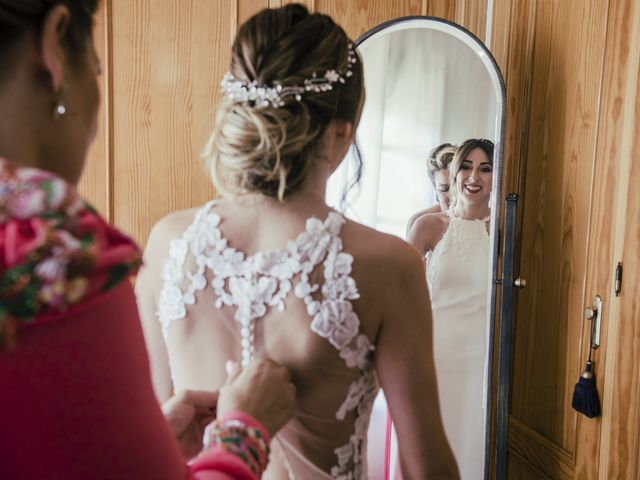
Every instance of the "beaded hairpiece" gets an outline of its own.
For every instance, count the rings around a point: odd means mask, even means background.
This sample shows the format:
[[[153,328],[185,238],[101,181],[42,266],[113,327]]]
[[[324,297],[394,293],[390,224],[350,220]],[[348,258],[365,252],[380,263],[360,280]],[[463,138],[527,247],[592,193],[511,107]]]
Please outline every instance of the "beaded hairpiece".
[[[301,101],[302,95],[308,92],[318,93],[332,90],[334,82],[344,84],[347,78],[353,76],[352,65],[358,61],[353,44],[349,44],[347,64],[345,68],[337,70],[332,68],[320,76],[315,72],[301,84],[289,85],[284,85],[277,83],[270,85],[258,85],[255,80],[250,82],[243,80],[237,79],[228,71],[221,82],[222,89],[226,97],[234,102],[245,103],[252,102],[255,107],[264,107],[271,106],[277,109],[285,104],[285,98],[294,97],[296,101]]]

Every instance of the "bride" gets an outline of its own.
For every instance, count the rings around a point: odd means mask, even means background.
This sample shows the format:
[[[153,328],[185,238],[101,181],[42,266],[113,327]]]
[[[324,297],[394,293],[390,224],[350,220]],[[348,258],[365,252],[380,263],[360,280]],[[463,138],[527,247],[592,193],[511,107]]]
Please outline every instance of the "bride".
[[[409,234],[409,242],[426,255],[428,283],[432,298],[435,367],[439,381],[440,404],[446,433],[455,455],[463,480],[483,478],[485,443],[484,435],[485,407],[484,393],[487,323],[489,259],[490,259],[488,225],[490,215],[489,204],[492,182],[493,143],[483,139],[471,139],[464,142],[457,150],[450,168],[451,188],[451,207],[447,212],[425,215],[417,219]]]
[[[215,187],[225,197],[196,209],[173,213],[154,226],[145,254],[145,266],[136,287],[151,362],[155,392],[161,401],[180,389],[218,389],[225,381],[224,361],[232,360],[246,365],[255,357],[269,356],[289,368],[298,392],[297,413],[275,439],[265,479],[366,479],[366,436],[371,404],[381,384],[385,389],[402,448],[402,468],[407,478],[457,478],[457,471],[440,419],[432,346],[430,306],[422,259],[411,245],[343,218],[324,203],[326,183],[351,146],[364,99],[362,64],[345,32],[326,15],[308,13],[305,7],[296,4],[260,12],[240,28],[232,48],[231,68],[221,84],[225,95],[205,156]]]

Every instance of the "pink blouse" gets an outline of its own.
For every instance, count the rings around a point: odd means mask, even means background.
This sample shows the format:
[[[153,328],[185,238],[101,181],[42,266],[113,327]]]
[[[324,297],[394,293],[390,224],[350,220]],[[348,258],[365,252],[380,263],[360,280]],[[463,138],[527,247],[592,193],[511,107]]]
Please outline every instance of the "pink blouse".
[[[161,411],[152,389],[149,364],[134,295],[128,276],[140,265],[140,253],[132,241],[109,225],[78,196],[74,188],[49,172],[16,166],[0,158],[0,478],[33,480],[108,479],[141,479],[256,480],[262,472],[255,472],[236,454],[216,444],[187,464]],[[242,421],[268,441],[268,434],[262,425],[244,414]]]

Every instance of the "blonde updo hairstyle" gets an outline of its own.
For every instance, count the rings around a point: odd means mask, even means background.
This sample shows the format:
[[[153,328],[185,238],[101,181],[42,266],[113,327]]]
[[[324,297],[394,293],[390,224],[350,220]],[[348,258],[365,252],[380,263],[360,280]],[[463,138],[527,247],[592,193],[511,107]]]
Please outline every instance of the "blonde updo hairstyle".
[[[444,143],[433,149],[428,156],[427,167],[427,174],[433,185],[436,189],[435,180],[435,175],[438,171],[447,170],[452,161],[457,148],[449,143]]]
[[[485,139],[477,139],[473,138],[465,141],[458,147],[454,154],[453,159],[449,167],[449,172],[450,188],[449,193],[451,207],[455,206],[458,194],[456,183],[456,177],[461,167],[463,161],[468,158],[470,153],[477,148],[481,149],[485,154],[490,162],[493,163],[494,144],[492,141]]]
[[[259,85],[300,85],[315,74],[322,76],[328,70],[346,71],[348,67],[354,74],[343,83],[333,83],[333,89],[325,92],[304,92],[299,102],[293,97],[284,98],[285,104],[277,108],[272,106],[258,107],[249,102],[235,102],[225,98],[219,108],[214,131],[203,154],[215,187],[220,194],[230,197],[245,193],[259,193],[282,200],[299,189],[313,168],[321,138],[330,122],[335,119],[353,122],[355,129],[364,93],[361,58],[349,67],[348,53],[351,41],[343,30],[328,16],[316,13],[310,14],[304,5],[290,4],[282,8],[262,10],[242,25],[233,43],[230,73],[237,79],[248,83],[254,81]]]

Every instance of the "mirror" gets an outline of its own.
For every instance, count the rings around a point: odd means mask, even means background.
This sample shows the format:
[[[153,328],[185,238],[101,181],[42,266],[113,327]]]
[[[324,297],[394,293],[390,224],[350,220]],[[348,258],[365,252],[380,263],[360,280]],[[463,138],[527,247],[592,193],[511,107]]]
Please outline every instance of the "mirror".
[[[480,40],[459,26],[440,19],[425,17],[407,17],[385,23],[366,33],[356,42],[365,70],[366,99],[356,138],[363,163],[360,182],[354,189],[348,186],[356,173],[353,161],[344,162],[330,180],[327,195],[329,203],[352,219],[382,231],[406,238],[425,254],[426,269],[433,310],[434,347],[441,411],[446,432],[457,460],[463,480],[488,478],[491,401],[491,386],[498,248],[497,240],[505,110],[505,92],[503,79],[493,57]],[[395,478],[397,451],[391,429],[385,428],[387,416],[384,398],[376,400],[369,438],[370,478]],[[436,172],[432,181],[426,172],[429,153],[444,143],[452,144],[449,155],[454,161],[440,173],[451,172],[452,190],[451,203],[447,211],[439,205],[438,190],[445,190],[449,183]],[[463,143],[469,139],[484,139],[479,142]],[[389,451],[391,460],[384,462]]]

